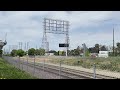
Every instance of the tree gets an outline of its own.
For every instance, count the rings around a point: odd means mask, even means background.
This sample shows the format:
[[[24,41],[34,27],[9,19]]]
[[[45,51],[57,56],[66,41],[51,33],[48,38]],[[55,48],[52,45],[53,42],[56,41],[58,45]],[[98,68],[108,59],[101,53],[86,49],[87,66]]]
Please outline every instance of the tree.
[[[60,54],[58,53],[60,52],[56,51],[55,50],[54,55],[58,56]]]
[[[118,41],[117,46],[117,48],[120,48],[120,43]]]
[[[95,44],[95,46],[90,48],[89,49],[89,53],[99,53],[99,46],[100,48],[99,44]]]
[[[74,49],[74,56],[76,56],[80,55],[80,51],[78,49]]]
[[[67,49],[68,56],[71,56],[71,53],[70,52],[72,51],[68,50]]]
[[[80,55],[81,50],[80,52],[80,46],[78,46],[76,50],[78,56],[79,55]]]
[[[99,53],[99,44],[95,44],[95,53]]]
[[[107,51],[107,49],[104,45],[101,47],[101,51]]]
[[[74,50],[71,50],[71,55],[75,56],[75,54]]]
[[[45,49],[40,48],[39,51],[39,52],[41,56],[45,55]]]
[[[18,49],[20,50],[17,50],[17,54],[19,57],[23,57],[25,54],[25,53],[22,49]]]
[[[15,49],[11,51],[11,56],[13,56],[13,57],[17,56],[17,49],[16,51]]]
[[[27,55],[27,51],[24,51],[24,55]]]
[[[86,49],[85,56],[89,56],[90,53],[88,49],[87,51]]]
[[[36,49],[32,48],[28,50],[28,55],[35,55],[35,50]]]
[[[118,56],[119,55],[118,48],[114,47],[114,52],[115,54],[113,55]]]
[[[60,56],[62,55],[62,51],[58,51]]]
[[[66,52],[64,51],[62,51],[62,56],[65,56],[66,54]]]
[[[120,43],[117,43],[117,49],[116,52],[117,50],[117,55],[120,55]]]
[[[35,55],[40,55],[40,50],[38,49],[35,50]]]

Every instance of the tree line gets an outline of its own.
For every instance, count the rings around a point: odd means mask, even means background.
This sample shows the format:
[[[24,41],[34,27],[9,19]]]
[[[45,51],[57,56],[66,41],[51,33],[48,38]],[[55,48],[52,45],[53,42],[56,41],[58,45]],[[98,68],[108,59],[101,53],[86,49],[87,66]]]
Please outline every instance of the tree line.
[[[10,55],[13,56],[20,56],[20,57],[24,56],[28,54],[29,55],[37,55],[41,56],[45,55],[45,50],[41,48],[39,49],[30,48],[28,51],[25,51],[21,49],[17,50],[15,50],[15,49],[11,51]],[[85,56],[89,56],[91,52],[92,53],[99,53],[99,51],[108,51],[108,47],[104,45],[95,44],[94,47],[87,48],[85,52]],[[84,48],[80,48],[80,47],[79,45],[76,49],[68,50],[68,56],[82,56],[82,55],[84,52]],[[120,56],[120,43],[116,43],[116,47],[114,47],[114,51],[115,51],[114,55],[116,56]],[[59,56],[60,55],[61,56],[65,56],[66,54],[66,52],[64,51],[60,51],[50,50],[52,51],[48,51],[54,53],[54,55]],[[110,51],[109,56],[113,56],[113,52],[111,52]],[[0,52],[1,54],[2,52],[3,51]]]
[[[27,51],[25,51],[21,49],[17,50],[13,49],[9,55],[14,57],[17,56],[22,57],[26,55],[33,56],[34,55],[38,55],[42,56],[45,55],[45,50],[41,48],[40,49],[36,49],[32,48]],[[7,53],[7,55],[8,55],[8,54]]]

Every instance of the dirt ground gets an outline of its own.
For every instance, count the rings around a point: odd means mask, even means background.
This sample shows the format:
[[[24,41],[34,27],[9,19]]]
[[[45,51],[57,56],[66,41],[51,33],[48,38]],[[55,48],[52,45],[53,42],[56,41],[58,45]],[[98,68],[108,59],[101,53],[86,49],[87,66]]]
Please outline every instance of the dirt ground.
[[[37,62],[43,62],[45,60],[47,62],[52,59],[49,58],[45,58],[41,57],[42,58],[36,57],[35,60]],[[27,60],[27,58],[28,58],[29,61],[33,61],[34,59],[34,58],[26,57],[21,57],[21,59]]]

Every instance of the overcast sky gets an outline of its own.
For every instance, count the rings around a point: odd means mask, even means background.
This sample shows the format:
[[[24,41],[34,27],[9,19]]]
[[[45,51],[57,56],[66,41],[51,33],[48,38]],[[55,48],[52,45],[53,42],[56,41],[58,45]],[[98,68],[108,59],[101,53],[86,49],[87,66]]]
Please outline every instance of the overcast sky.
[[[30,47],[41,47],[41,45],[43,34],[43,18],[47,17],[48,18],[57,19],[66,20],[70,22],[70,27],[69,31],[70,39],[70,49],[76,48],[78,46],[82,46],[83,43],[87,43],[85,44],[89,47],[95,46],[94,45],[97,43],[104,45],[111,45],[112,47],[112,36],[113,24],[120,24],[120,12],[118,11],[1,11],[0,14],[0,39],[4,40],[5,34],[7,31],[7,42],[8,42],[5,48],[8,48],[10,44],[11,45],[18,45],[18,42],[23,42],[23,45],[25,42],[29,42],[30,43]],[[50,47],[50,49],[57,50],[59,50],[59,43],[64,42],[65,36],[66,35],[47,34]],[[120,25],[115,25],[115,42],[120,42]]]

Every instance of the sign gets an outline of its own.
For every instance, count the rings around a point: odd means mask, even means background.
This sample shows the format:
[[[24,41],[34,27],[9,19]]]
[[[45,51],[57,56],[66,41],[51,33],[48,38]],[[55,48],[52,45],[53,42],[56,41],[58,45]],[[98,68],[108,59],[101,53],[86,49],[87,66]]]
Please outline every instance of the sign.
[[[59,44],[59,47],[69,47],[69,44],[68,44],[62,43],[64,44]]]

